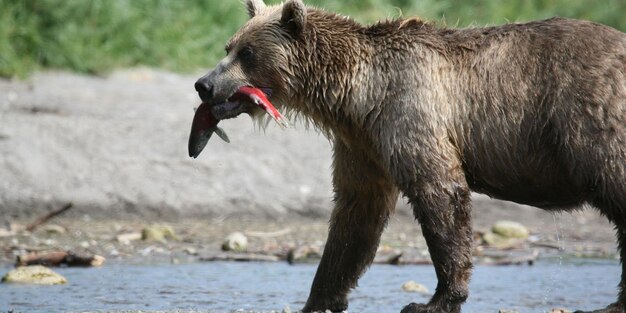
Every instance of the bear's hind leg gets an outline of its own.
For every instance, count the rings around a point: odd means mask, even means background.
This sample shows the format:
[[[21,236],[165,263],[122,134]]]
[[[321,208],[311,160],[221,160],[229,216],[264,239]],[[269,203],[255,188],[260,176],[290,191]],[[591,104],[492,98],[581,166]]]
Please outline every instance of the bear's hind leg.
[[[619,284],[619,293],[617,302],[613,303],[609,305],[605,308],[591,311],[584,311],[578,310],[573,313],[622,313],[626,312],[626,262],[626,223],[620,225],[618,224],[616,228],[617,230],[618,247],[620,252],[620,256],[622,269],[621,280]]]
[[[601,165],[591,177],[596,178],[594,189],[596,190],[596,194],[590,200],[591,204],[595,207],[615,225],[616,234],[622,269],[618,298],[616,302],[602,309],[588,312],[589,313],[622,313],[626,312],[626,163],[623,162],[626,157],[626,142],[614,142],[605,149],[595,149],[590,151],[588,159],[599,161],[583,165],[593,169],[593,165]],[[586,313],[583,311],[576,311],[576,313]]]
[[[617,239],[621,262],[622,271],[619,286],[619,292],[617,301],[602,309],[587,312],[583,311],[576,311],[576,313],[621,313],[626,312],[626,168],[623,162],[626,155],[626,151],[617,151],[619,152],[606,156],[601,154],[594,159],[601,160],[595,163],[602,165],[592,176],[599,178],[595,183],[594,188],[596,192],[592,197],[589,202],[595,207],[615,225]],[[604,149],[591,151],[597,153],[606,153],[611,149]],[[610,147],[622,147],[618,143]],[[589,164],[589,168],[593,167]]]
[[[302,312],[323,312],[327,310],[334,312],[340,312],[347,309],[348,304],[347,296],[351,288],[355,287],[358,279],[373,260],[377,249],[381,234],[384,229],[390,213],[395,206],[399,192],[387,175],[378,164],[368,159],[366,154],[359,151],[351,150],[338,141],[334,146],[334,159],[333,182],[335,194],[335,207],[332,213],[327,242],[311,288],[310,295]]]
[[[618,242],[618,247],[620,255],[621,265],[622,269],[621,278],[619,285],[619,293],[617,302],[613,303],[602,309],[591,311],[577,311],[574,313],[622,313],[626,312],[626,219],[622,218],[623,214],[617,211],[606,211],[607,206],[602,205],[598,205],[603,213],[608,216],[611,221],[616,225],[616,235]]]

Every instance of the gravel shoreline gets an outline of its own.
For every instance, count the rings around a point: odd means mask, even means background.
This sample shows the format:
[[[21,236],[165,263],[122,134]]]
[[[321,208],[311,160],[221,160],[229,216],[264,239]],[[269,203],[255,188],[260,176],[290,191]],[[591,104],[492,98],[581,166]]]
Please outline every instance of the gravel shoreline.
[[[174,263],[217,260],[286,261],[290,252],[305,253],[312,252],[303,262],[316,262],[325,242],[327,234],[327,222],[322,219],[283,219],[275,220],[219,218],[201,220],[197,219],[181,219],[169,222],[142,220],[100,220],[78,219],[59,216],[32,231],[0,232],[0,264],[10,265],[14,263],[17,256],[33,252],[58,251],[70,251],[84,255],[94,254],[104,256],[108,262],[135,263],[169,262]],[[474,254],[479,264],[497,257],[524,257],[534,254],[538,257],[590,257],[615,258],[616,248],[610,229],[606,230],[599,221],[584,219],[585,223],[565,228],[564,224],[576,223],[586,217],[583,212],[577,215],[558,217],[558,222],[551,226],[543,221],[527,217],[525,222],[531,233],[530,237],[510,247],[491,247],[481,242],[480,235],[489,231],[489,224],[476,225],[476,248]],[[418,226],[410,217],[401,215],[393,217],[382,237],[377,260],[382,263],[400,254],[406,262],[419,264],[428,263],[429,257],[427,248]],[[222,245],[226,237],[233,232],[242,232],[247,238],[247,256],[240,253],[222,251]],[[168,226],[174,235],[161,240],[141,240],[141,232],[152,225]],[[255,258],[263,255],[277,258],[273,259]],[[11,226],[18,230],[22,225],[15,223]]]

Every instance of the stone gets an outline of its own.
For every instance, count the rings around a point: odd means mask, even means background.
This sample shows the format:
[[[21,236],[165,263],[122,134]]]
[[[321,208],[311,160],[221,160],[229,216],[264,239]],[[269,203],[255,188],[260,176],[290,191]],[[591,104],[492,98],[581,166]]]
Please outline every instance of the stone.
[[[192,247],[187,247],[183,249],[183,252],[189,255],[196,256],[198,255],[198,250]]]
[[[568,310],[569,309],[559,308],[554,308],[548,313],[572,313],[572,311]]]
[[[303,245],[305,246],[300,246],[289,250],[287,257],[288,264],[300,263],[313,262],[318,262],[322,256],[321,247],[314,245]]]
[[[482,239],[483,243],[491,247],[499,249],[508,249],[516,247],[523,244],[523,239],[519,238],[512,238],[506,237],[492,232],[488,232],[482,235]]]
[[[142,230],[141,239],[147,241],[153,241],[165,243],[169,239],[178,239],[172,227],[165,225],[152,225],[146,227]]]
[[[430,291],[425,286],[418,283],[414,281],[406,281],[402,286],[402,290],[406,292],[413,292],[417,293],[426,294]]]
[[[3,229],[5,228],[0,228],[0,238],[5,237],[7,237],[15,235],[15,233],[9,230]]]
[[[105,262],[106,260],[107,259],[102,256],[96,255],[94,255],[92,260],[90,264],[94,267],[98,267],[102,266]]]
[[[221,248],[224,251],[245,252],[247,249],[248,241],[246,236],[240,232],[235,232],[228,235],[223,243]]]
[[[46,225],[42,226],[42,230],[47,233],[50,234],[64,234],[66,233],[66,229],[62,226],[54,224],[48,224],[50,225]]]
[[[28,284],[51,285],[63,284],[67,283],[67,279],[46,267],[38,265],[33,266],[23,266],[15,268],[6,274],[2,279],[2,283],[21,283]]]
[[[492,227],[492,232],[501,236],[509,238],[520,238],[524,239],[529,237],[529,232],[527,228],[523,225],[519,223],[511,221],[497,221]]]

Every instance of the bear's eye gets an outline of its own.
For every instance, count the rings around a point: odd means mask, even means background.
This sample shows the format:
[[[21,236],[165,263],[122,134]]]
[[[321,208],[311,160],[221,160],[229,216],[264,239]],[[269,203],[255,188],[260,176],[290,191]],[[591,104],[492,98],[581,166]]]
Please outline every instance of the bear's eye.
[[[254,54],[252,48],[246,46],[239,50],[239,51],[238,55],[242,62],[247,63],[251,62],[253,60]]]

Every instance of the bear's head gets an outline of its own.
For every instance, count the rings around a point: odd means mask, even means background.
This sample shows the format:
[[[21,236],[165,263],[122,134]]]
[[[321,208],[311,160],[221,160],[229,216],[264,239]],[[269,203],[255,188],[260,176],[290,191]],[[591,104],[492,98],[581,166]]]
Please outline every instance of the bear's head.
[[[279,107],[289,99],[289,90],[290,80],[293,75],[290,59],[299,52],[294,51],[295,42],[302,40],[302,35],[307,22],[307,9],[301,0],[289,0],[280,5],[272,6],[266,6],[262,0],[246,0],[245,2],[250,18],[226,44],[226,56],[219,62],[215,68],[197,81],[195,87],[203,103],[211,104],[213,115],[219,119],[233,118],[242,113],[247,113],[253,116],[259,116],[263,111],[251,102],[243,100],[233,100],[233,96],[242,86],[249,86],[261,89]]]

